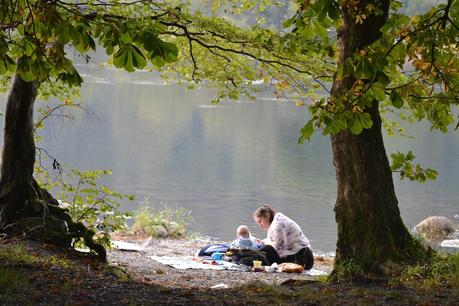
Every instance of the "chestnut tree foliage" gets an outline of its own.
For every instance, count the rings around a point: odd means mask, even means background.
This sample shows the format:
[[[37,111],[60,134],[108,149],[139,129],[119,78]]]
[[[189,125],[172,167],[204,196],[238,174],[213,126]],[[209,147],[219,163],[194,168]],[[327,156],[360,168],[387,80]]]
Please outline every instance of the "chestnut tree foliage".
[[[0,226],[6,231],[22,231],[35,238],[47,240],[67,246],[76,239],[82,238],[104,260],[105,252],[102,246],[93,241],[93,231],[87,229],[78,218],[72,218],[70,212],[57,207],[57,201],[34,179],[34,168],[36,151],[34,134],[33,111],[37,95],[44,97],[57,97],[66,105],[72,103],[68,95],[83,82],[70,57],[76,51],[89,60],[88,53],[98,48],[105,50],[111,65],[131,72],[137,69],[158,69],[164,78],[174,78],[191,86],[204,81],[207,86],[217,86],[220,90],[216,97],[216,101],[226,97],[237,98],[240,93],[250,95],[251,80],[260,79],[284,86],[290,82],[298,94],[309,84],[324,86],[320,78],[325,77],[332,61],[322,66],[321,43],[314,43],[315,53],[309,54],[311,47],[303,43],[296,33],[281,34],[259,27],[240,29],[222,18],[203,14],[180,1],[118,1],[10,0],[1,2],[0,17],[0,72],[2,83],[8,85],[9,93],[5,115],[5,127],[0,186]]]
[[[338,228],[338,238],[335,264],[332,279],[337,281],[354,277],[383,276],[400,272],[406,265],[429,260],[429,252],[410,236],[401,219],[397,199],[395,195],[391,170],[400,172],[402,176],[415,180],[424,181],[437,175],[436,171],[412,165],[413,153],[393,153],[392,170],[389,165],[381,133],[382,124],[381,113],[396,112],[403,118],[429,121],[432,128],[446,132],[451,125],[457,130],[457,107],[459,95],[459,59],[458,55],[459,23],[459,2],[452,0],[445,1],[422,15],[409,17],[398,12],[401,7],[400,1],[344,0],[298,1],[299,10],[286,24],[307,37],[315,36],[327,39],[330,29],[336,34],[337,61],[330,94],[311,106],[312,117],[303,128],[300,143],[317,131],[330,135],[337,178],[337,199],[335,207],[335,215]]]

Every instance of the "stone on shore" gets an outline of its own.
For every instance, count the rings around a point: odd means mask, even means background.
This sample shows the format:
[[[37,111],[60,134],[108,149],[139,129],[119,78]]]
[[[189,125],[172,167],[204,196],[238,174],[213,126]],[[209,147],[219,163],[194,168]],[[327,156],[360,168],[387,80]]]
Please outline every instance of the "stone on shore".
[[[458,227],[453,221],[445,217],[441,216],[432,216],[425,219],[418,224],[413,228],[413,233],[430,242],[440,242],[446,239],[451,237]]]

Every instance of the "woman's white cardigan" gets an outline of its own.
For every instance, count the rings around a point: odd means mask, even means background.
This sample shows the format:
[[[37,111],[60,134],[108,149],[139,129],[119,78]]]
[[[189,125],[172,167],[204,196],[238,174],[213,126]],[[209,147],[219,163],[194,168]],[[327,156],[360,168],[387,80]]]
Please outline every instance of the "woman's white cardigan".
[[[300,250],[306,247],[310,247],[309,240],[306,238],[298,224],[280,212],[276,212],[273,219],[268,229],[267,238],[265,243],[272,245],[277,252],[280,257],[284,257],[295,254]]]

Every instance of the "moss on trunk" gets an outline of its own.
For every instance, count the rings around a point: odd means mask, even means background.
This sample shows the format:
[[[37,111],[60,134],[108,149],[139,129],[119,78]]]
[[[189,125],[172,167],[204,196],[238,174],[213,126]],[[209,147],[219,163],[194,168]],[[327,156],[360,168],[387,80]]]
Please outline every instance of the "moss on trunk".
[[[375,100],[365,111],[371,115],[373,126],[354,136],[349,130],[344,130],[337,134],[331,136],[334,162],[337,179],[337,198],[335,208],[335,216],[338,228],[338,237],[335,266],[331,279],[335,281],[365,277],[378,277],[398,273],[408,264],[426,260],[429,254],[417,241],[412,238],[402,221],[394,189],[392,174],[383,141],[378,101]],[[374,1],[366,0],[359,2],[356,7],[343,9],[344,23],[338,35],[339,56],[338,60],[340,66],[350,57],[375,41],[381,36],[380,29],[386,22],[390,1],[384,0],[376,3],[383,13],[377,16],[371,15],[360,24],[354,20],[353,13],[364,10],[368,4],[375,5]],[[342,79],[333,79],[332,96],[338,101],[353,85],[356,79],[352,76]],[[352,108],[348,103],[345,107]]]

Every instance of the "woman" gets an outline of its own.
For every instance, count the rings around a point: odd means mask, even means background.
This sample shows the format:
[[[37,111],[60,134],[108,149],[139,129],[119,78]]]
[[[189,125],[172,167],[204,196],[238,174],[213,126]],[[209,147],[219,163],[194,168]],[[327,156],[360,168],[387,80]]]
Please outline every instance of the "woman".
[[[279,212],[276,213],[270,206],[265,204],[257,209],[256,210],[253,215],[254,220],[262,229],[267,230],[267,238],[263,240],[265,246],[259,250],[266,254],[268,260],[272,263],[294,262],[302,266],[308,270],[312,268],[314,261],[313,254],[310,248],[309,242],[296,222]]]

